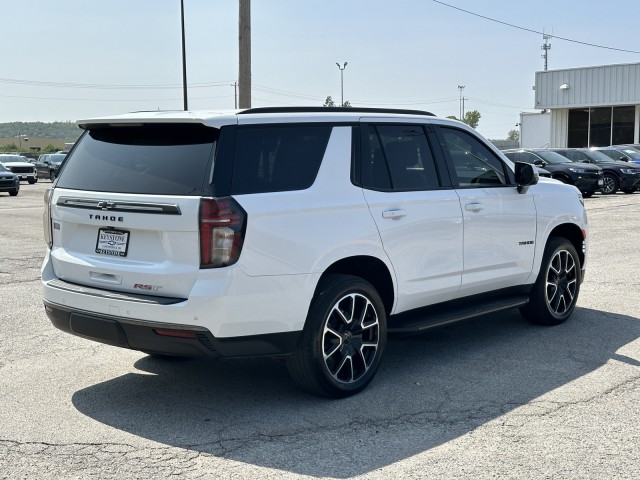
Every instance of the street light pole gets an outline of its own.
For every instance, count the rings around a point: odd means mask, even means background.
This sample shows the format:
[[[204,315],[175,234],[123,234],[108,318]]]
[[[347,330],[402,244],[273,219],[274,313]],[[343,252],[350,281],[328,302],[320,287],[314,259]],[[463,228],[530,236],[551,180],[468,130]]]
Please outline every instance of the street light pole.
[[[187,111],[188,110],[187,89],[187,82],[186,59],[185,36],[184,11],[184,0],[181,0],[181,23],[182,45],[182,63],[183,85],[183,92],[184,110]]]
[[[344,107],[344,101],[343,76],[343,72],[347,65],[347,62],[344,62],[343,66],[341,67],[339,63],[335,63],[339,69],[341,73],[341,107]]]
[[[458,87],[460,94],[460,101],[459,99],[460,107],[460,113],[459,120],[462,121],[463,121],[463,114],[464,116],[463,108],[464,110],[463,103],[463,99],[462,94],[465,87],[464,85],[458,85]]]

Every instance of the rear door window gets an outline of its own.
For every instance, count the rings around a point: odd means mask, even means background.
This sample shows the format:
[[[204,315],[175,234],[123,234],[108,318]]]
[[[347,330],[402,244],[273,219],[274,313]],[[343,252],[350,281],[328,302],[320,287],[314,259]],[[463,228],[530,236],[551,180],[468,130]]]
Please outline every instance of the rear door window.
[[[361,170],[362,186],[369,189],[402,191],[435,189],[441,185],[432,153],[422,125],[384,124],[378,125],[369,125],[363,140]]]
[[[168,124],[93,128],[84,134],[71,155],[67,159],[56,186],[64,188],[105,192],[174,195],[201,195],[205,187],[214,147],[218,137],[218,130],[198,124]]]

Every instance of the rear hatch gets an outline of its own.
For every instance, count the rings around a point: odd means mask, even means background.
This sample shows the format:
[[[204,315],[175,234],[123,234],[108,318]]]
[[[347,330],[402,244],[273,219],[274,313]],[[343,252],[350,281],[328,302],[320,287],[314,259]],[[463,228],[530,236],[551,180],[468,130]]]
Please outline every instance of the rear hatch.
[[[196,280],[200,265],[199,234],[199,213],[202,196],[212,196],[211,175],[214,152],[220,130],[195,124],[93,125],[82,137],[64,164],[50,199],[53,240],[51,254],[54,271],[58,278],[76,284],[124,292],[186,298]]]

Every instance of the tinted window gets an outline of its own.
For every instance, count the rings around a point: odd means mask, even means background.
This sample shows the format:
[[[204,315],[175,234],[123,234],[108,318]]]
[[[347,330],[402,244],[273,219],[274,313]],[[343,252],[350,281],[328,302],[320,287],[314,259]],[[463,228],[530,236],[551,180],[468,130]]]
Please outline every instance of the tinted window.
[[[238,129],[231,187],[232,194],[243,194],[267,192],[299,190],[309,188],[313,183],[318,172],[331,132],[331,126],[321,125],[293,125],[289,126],[247,126]]]
[[[449,153],[459,185],[465,187],[481,187],[505,185],[509,183],[504,164],[494,155],[492,151],[475,137],[464,131],[456,129],[443,127],[440,129],[443,140],[443,149]]]
[[[91,130],[83,135],[72,155],[67,158],[58,181],[57,187],[107,192],[176,195],[201,195],[208,166],[218,130],[201,125],[165,124],[153,125],[99,128]]]
[[[556,152],[567,158],[573,161],[578,162],[589,162],[589,157],[583,152],[575,150],[565,150],[567,151],[562,151]]]
[[[420,190],[437,188],[440,184],[434,162],[433,156],[423,129],[420,125],[397,125],[370,125],[368,131],[368,144],[363,147],[362,175],[364,187],[383,190]]]

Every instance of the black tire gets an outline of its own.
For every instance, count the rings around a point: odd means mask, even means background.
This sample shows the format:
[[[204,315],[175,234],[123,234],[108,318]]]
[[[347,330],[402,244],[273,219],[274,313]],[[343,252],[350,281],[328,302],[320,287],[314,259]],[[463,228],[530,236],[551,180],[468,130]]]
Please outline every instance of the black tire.
[[[611,173],[605,173],[603,177],[603,182],[602,193],[606,195],[615,194],[619,189],[619,182],[615,175]]]
[[[318,395],[335,398],[343,398],[357,393],[363,390],[373,378],[380,364],[386,343],[386,313],[381,298],[373,286],[362,278],[346,275],[328,275],[321,280],[310,306],[304,329],[295,351],[286,360],[286,364],[293,381],[303,389]]]
[[[16,189],[9,191],[9,195],[12,196],[17,196],[19,191],[20,190],[16,188]]]
[[[621,190],[626,194],[631,194],[635,192],[637,190],[634,188],[626,188]]]
[[[54,171],[51,171],[50,174],[50,181],[53,182],[55,181],[56,175]]]
[[[562,323],[568,319],[575,308],[581,284],[581,273],[580,260],[574,245],[565,238],[555,237],[550,237],[545,249],[539,274],[530,296],[529,303],[520,309],[523,316],[533,323],[541,325],[556,325]]]
[[[30,184],[34,184],[37,183],[38,179],[36,178],[32,179],[28,179],[28,183]]]
[[[589,198],[593,196],[595,192],[591,191],[585,191],[587,192],[582,192],[583,197],[585,198]]]

